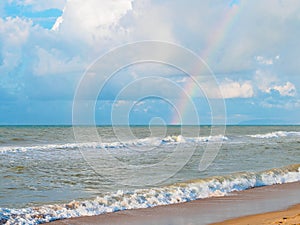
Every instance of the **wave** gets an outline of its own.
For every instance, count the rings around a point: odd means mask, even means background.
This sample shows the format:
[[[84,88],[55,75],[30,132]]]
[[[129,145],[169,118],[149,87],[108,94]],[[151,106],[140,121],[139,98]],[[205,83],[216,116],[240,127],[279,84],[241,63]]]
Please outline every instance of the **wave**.
[[[120,149],[136,147],[153,147],[161,145],[168,145],[187,144],[202,144],[206,142],[217,142],[230,141],[234,140],[234,136],[229,138],[223,135],[208,136],[190,137],[184,137],[181,135],[171,135],[164,138],[155,137],[125,141],[121,142],[96,142],[76,143],[48,144],[29,146],[4,146],[0,147],[0,153],[18,152],[22,152],[40,150],[66,149],[90,148],[95,149]],[[285,137],[295,137],[300,136],[300,132],[292,131],[276,131],[272,132],[263,134],[245,135],[248,137],[252,138],[267,139]]]
[[[212,136],[200,137],[187,137],[185,138],[181,135],[177,135],[179,136],[168,136],[162,140],[162,142],[167,143],[188,143],[197,143],[213,141],[214,142],[222,141],[226,141],[229,140],[228,137],[221,135]]]
[[[234,191],[240,191],[261,186],[286,183],[300,181],[300,164],[296,164],[281,168],[277,168],[260,172],[243,172],[225,176],[219,176],[202,179],[187,181],[189,182],[178,183],[162,187],[147,189],[140,189],[133,191],[126,191],[120,190],[116,192],[102,195],[91,201],[73,201],[67,204],[55,205],[47,205],[39,207],[33,207],[21,209],[16,209],[0,208],[0,221],[9,224],[39,224],[56,220],[82,216],[90,216],[130,209],[145,208],[178,203],[186,202],[198,199],[208,198],[214,196],[223,196]]]
[[[287,137],[292,136],[300,136],[300,132],[291,131],[287,132],[289,131],[275,131],[277,132],[272,132],[264,134],[260,134],[250,135],[248,136],[255,138],[259,138],[263,139],[272,138]]]
[[[225,141],[229,138],[220,135],[216,136],[198,137],[188,137],[184,138],[183,136],[179,135],[177,136],[168,136],[162,139],[158,138],[147,138],[134,140],[123,142],[115,142],[105,143],[97,142],[77,143],[55,144],[50,144],[31,146],[8,146],[0,147],[0,153],[15,152],[22,152],[38,150],[66,149],[86,148],[103,149],[118,149],[134,147],[139,146],[156,146],[160,145],[169,144],[175,145],[181,143],[198,143],[209,142]]]

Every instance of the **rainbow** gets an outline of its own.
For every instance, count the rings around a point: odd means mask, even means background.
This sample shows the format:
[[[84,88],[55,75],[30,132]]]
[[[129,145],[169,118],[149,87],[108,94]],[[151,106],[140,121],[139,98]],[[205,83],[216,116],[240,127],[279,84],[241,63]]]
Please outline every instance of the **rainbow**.
[[[219,21],[214,27],[210,35],[209,34],[209,39],[207,43],[205,48],[200,52],[199,56],[209,65],[215,55],[220,48],[224,43],[228,37],[228,35],[236,23],[242,10],[242,5],[237,3],[239,1],[233,0],[229,5],[224,8],[221,14],[222,16]],[[200,92],[198,85],[189,77],[182,88],[184,90],[176,103],[177,111],[183,114],[179,116],[175,112],[172,117],[170,124],[177,125],[182,123],[180,116],[183,118],[188,115],[189,106],[188,105],[189,99],[186,99],[186,96],[192,97],[197,95],[196,94]]]

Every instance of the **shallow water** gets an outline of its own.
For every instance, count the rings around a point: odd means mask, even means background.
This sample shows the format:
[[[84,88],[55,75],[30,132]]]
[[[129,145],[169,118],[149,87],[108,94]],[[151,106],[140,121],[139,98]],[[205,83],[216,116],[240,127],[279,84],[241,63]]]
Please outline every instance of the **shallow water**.
[[[121,190],[130,193],[137,189],[145,189],[149,192],[155,187],[161,187],[190,180],[207,178],[217,176],[224,181],[226,176],[238,172],[256,172],[300,163],[300,126],[230,126],[226,128],[226,133],[215,133],[211,136],[211,127],[185,127],[175,126],[151,128],[139,126],[131,128],[131,134],[122,131],[123,127],[97,127],[101,141],[90,136],[88,127],[82,127],[84,137],[79,140],[74,138],[72,127],[50,127],[46,126],[30,127],[24,127],[0,127],[0,208],[20,208],[50,204],[67,203],[73,200],[85,201],[94,199],[98,196],[111,196],[111,194]],[[222,144],[217,156],[206,170],[199,171],[199,163],[208,143]],[[130,181],[135,179],[139,182],[135,186],[125,184]],[[102,155],[107,154],[118,161],[110,160]],[[150,165],[160,165],[158,169],[151,169]],[[272,182],[285,175],[281,175],[276,179],[271,176]],[[173,160],[164,160],[177,156]],[[240,190],[244,189],[242,181]],[[298,179],[297,173],[293,178]],[[263,185],[269,184],[267,180]],[[191,157],[186,156],[191,153]]]

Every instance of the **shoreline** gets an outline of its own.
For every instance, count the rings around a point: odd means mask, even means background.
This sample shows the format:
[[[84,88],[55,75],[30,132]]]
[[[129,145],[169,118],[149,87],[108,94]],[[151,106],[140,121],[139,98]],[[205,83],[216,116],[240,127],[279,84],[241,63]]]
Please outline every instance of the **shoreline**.
[[[266,225],[271,224],[276,224],[289,225],[287,224],[299,225],[300,223],[300,204],[299,204],[292,206],[284,210],[280,210],[266,213],[251,215],[232,219],[221,222],[210,224],[213,225],[233,225],[231,224],[240,225],[244,225],[249,224],[247,225],[256,224]]]
[[[296,215],[300,214],[300,182],[267,186],[254,188],[238,192],[233,192],[226,196],[222,197],[215,197],[197,200],[189,202],[163,206],[159,206],[151,208],[128,210],[94,216],[73,218],[69,219],[54,221],[49,224],[54,225],[75,224],[73,225],[90,224],[108,225],[115,224],[129,224],[133,225],[142,224],[150,224],[163,225],[167,224],[178,225],[186,224],[193,225],[212,224],[216,223],[225,225],[230,224],[252,224],[246,221],[253,217],[261,219],[268,215],[273,213],[280,216],[285,214],[277,214],[282,212],[282,210],[289,208],[288,211],[293,213],[296,208]],[[293,204],[298,206],[290,208]],[[281,217],[289,217],[287,215]],[[234,220],[231,219],[238,218]]]

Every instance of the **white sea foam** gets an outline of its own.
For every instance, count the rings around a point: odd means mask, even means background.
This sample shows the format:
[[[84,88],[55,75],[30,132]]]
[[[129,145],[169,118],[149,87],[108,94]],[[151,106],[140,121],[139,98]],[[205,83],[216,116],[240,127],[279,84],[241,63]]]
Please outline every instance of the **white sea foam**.
[[[148,138],[132,140],[127,141],[123,142],[97,142],[77,143],[55,144],[50,144],[30,146],[8,146],[0,147],[0,153],[15,152],[22,152],[38,150],[66,149],[84,148],[103,149],[117,149],[128,148],[138,146],[156,146],[165,144],[169,144],[176,145],[180,143],[201,143],[211,141],[211,142],[216,141],[225,141],[229,139],[223,136],[219,136],[197,137],[188,137],[184,138],[183,136],[179,135],[177,136],[168,136],[162,139],[153,137],[154,138]]]
[[[208,198],[214,196],[223,196],[233,191],[239,191],[260,186],[286,183],[300,181],[300,164],[287,166],[283,168],[278,168],[256,173],[245,172],[226,176],[213,177],[204,179],[194,180],[188,182],[180,183],[158,188],[146,189],[141,189],[133,191],[118,191],[114,193],[103,195],[91,201],[83,201],[81,202],[75,201],[62,205],[47,205],[40,207],[35,207],[20,209],[10,209],[0,208],[0,221],[10,224],[39,224],[60,219],[83,216],[89,216],[129,209],[144,208],[152,207],[160,205],[165,205],[190,201],[197,199]]]
[[[256,138],[266,139],[271,138],[287,137],[292,136],[300,136],[300,132],[291,131],[287,132],[289,131],[278,131],[269,133],[263,134],[248,135],[251,137]]]

